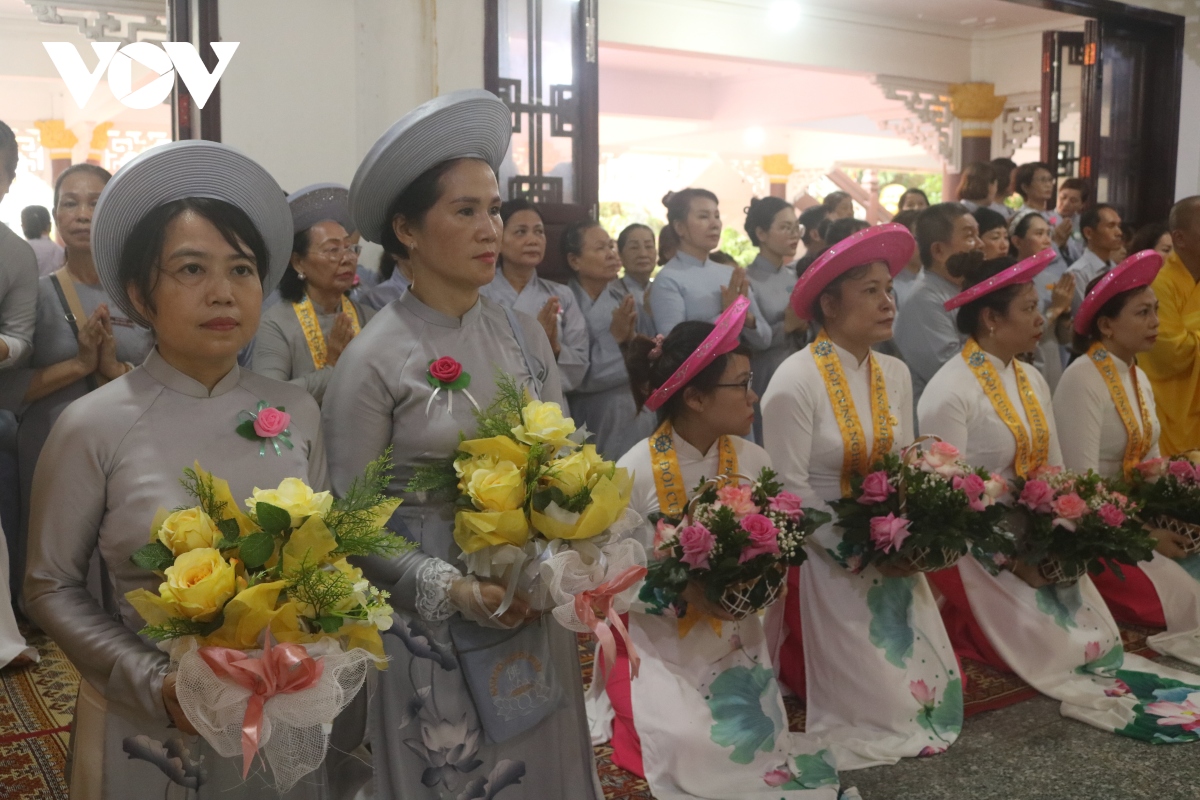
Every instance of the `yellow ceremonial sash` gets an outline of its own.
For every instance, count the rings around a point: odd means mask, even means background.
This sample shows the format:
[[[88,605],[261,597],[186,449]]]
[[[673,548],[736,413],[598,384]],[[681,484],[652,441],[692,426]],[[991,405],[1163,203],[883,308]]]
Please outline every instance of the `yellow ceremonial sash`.
[[[1014,460],[1014,470],[1017,476],[1025,478],[1035,469],[1046,464],[1049,456],[1050,432],[1045,415],[1020,362],[1014,359],[1013,364],[1021,402],[1029,422],[1029,430],[1022,422],[1011,403],[1001,381],[984,352],[973,338],[968,338],[961,355],[973,373],[1001,421],[1008,427],[1016,442],[1016,454]]]
[[[652,468],[661,513],[671,520],[682,520],[688,500],[675,448],[671,423],[667,419],[649,439]],[[718,440],[718,476],[732,476],[738,473],[738,459],[730,437],[721,435]]]
[[[1127,440],[1122,462],[1124,476],[1128,478],[1135,466],[1143,460],[1152,448],[1153,424],[1138,387],[1135,366],[1130,368],[1139,414],[1135,416],[1112,357],[1097,341],[1091,345],[1087,354],[1103,378],[1127,434]]]
[[[321,331],[315,308],[310,298],[306,296],[301,302],[292,304],[306,340],[307,345],[317,371],[326,367],[327,355],[325,339]],[[341,312],[349,316],[355,336],[362,331],[356,310],[351,302],[347,297],[343,296],[341,300]]]
[[[872,354],[868,355],[870,370],[870,410],[873,429],[873,446],[869,454],[866,448],[865,433],[855,407],[851,392],[832,342],[823,329],[812,345],[812,352],[834,412],[844,445],[843,465],[841,475],[841,490],[843,497],[849,496],[851,489],[851,478],[856,475],[865,476],[878,461],[893,448],[893,428],[897,423],[891,412],[883,371]]]

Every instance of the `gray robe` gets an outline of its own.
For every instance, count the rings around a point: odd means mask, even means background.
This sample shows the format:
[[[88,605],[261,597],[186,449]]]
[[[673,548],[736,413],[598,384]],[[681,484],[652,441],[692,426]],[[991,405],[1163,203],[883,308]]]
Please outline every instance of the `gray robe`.
[[[419,551],[388,561],[375,559],[363,565],[370,579],[390,587],[397,620],[383,640],[391,661],[371,702],[370,733],[376,768],[376,797],[410,800],[457,798],[471,782],[479,787],[499,772],[524,774],[519,784],[509,784],[499,796],[504,800],[602,800],[589,738],[575,635],[550,620],[540,621],[549,638],[549,660],[565,699],[561,706],[533,728],[499,745],[487,740],[460,667],[460,655],[450,640],[449,627],[462,617],[435,622],[417,612],[437,602],[421,591],[420,572],[440,559],[462,570],[452,535],[454,507],[447,499],[404,492],[416,466],[448,459],[456,449],[460,431],[471,437],[475,431],[474,409],[467,397],[456,391],[451,415],[444,391],[428,405],[433,390],[425,379],[430,361],[447,355],[459,361],[471,378],[469,392],[485,408],[494,396],[497,371],[504,371],[529,386],[531,373],[504,309],[484,297],[459,320],[431,309],[410,292],[383,308],[339,358],[322,410],[329,444],[330,472],[335,493],[343,493],[362,468],[392,444],[396,464],[389,491],[405,499],[392,523],[421,545]],[[550,344],[536,319],[514,313],[536,370],[545,374],[540,399],[561,402],[562,391]]]
[[[569,394],[571,410],[577,426],[585,425],[594,434],[597,449],[605,459],[617,461],[633,446],[653,433],[657,426],[656,414],[647,410],[638,413],[630,388],[628,372],[619,346],[610,331],[613,311],[623,302],[628,290],[622,281],[614,279],[594,301],[573,277],[569,285],[587,322],[590,344],[588,372],[577,390]]]
[[[49,276],[39,279],[33,356],[26,367],[10,371],[5,379],[3,391],[8,398],[0,404],[20,407],[17,446],[20,485],[21,519],[17,539],[17,546],[12,553],[14,592],[19,595],[26,560],[25,541],[28,535],[31,493],[35,468],[45,441],[58,417],[68,405],[89,392],[88,380],[80,380],[26,405],[23,400],[36,371],[75,357],[78,353],[78,339],[65,317],[64,308]],[[118,361],[140,364],[153,346],[153,334],[147,329],[137,326],[124,316],[102,288],[74,282],[84,315],[90,316],[100,304],[107,304],[110,309]]]
[[[322,402],[333,368],[329,366],[317,370],[293,304],[289,302],[280,302],[264,311],[254,342],[251,368],[259,374],[273,379],[292,383],[306,389],[318,403]],[[340,310],[332,314],[316,313],[322,335],[327,339]],[[371,310],[363,308],[361,304],[354,303],[360,325],[365,325],[375,313]]]
[[[125,593],[138,587],[156,591],[161,579],[131,563],[130,555],[149,540],[151,522],[159,509],[195,504],[179,484],[184,470],[198,460],[201,466],[227,481],[238,503],[258,488],[275,487],[284,477],[302,478],[318,491],[328,486],[318,407],[302,389],[235,368],[211,391],[166,363],[155,349],[140,368],[72,403],[62,414],[48,438],[35,475],[25,595],[29,616],[61,646],[91,689],[108,706],[101,726],[77,712],[75,729],[95,730],[96,736],[73,736],[73,769],[94,769],[102,752],[103,797],[114,800],[136,797],[262,798],[276,796],[256,767],[245,784],[241,778],[241,758],[222,759],[201,738],[187,736],[172,728],[160,694],[169,663],[167,655],[135,633],[145,624],[125,599]],[[209,779],[196,793],[171,784],[163,772],[147,760],[131,759],[123,748],[138,734],[162,742],[179,737],[194,756],[202,754]],[[236,434],[240,411],[254,410],[260,400],[288,410],[293,448],[259,455],[259,445]],[[111,585],[112,607],[102,608],[85,587],[89,563],[96,549],[104,560]],[[324,771],[319,769],[287,794],[289,798],[326,798]]]
[[[769,326],[772,335],[768,349],[754,352],[751,359],[751,367],[753,375],[753,389],[760,398],[764,395],[774,372],[784,360],[799,349],[796,345],[804,341],[804,334],[790,335],[784,330],[786,312],[797,277],[794,264],[785,264],[777,268],[760,254],[745,268],[762,315],[759,324]],[[761,409],[756,404],[754,428],[755,440],[762,442],[762,422]]]
[[[9,347],[9,357],[0,362],[0,368],[19,367],[29,360],[36,317],[38,272],[37,258],[29,244],[5,225],[0,222],[0,337]],[[11,374],[0,376],[0,381],[11,380]],[[14,410],[12,406],[3,406]]]

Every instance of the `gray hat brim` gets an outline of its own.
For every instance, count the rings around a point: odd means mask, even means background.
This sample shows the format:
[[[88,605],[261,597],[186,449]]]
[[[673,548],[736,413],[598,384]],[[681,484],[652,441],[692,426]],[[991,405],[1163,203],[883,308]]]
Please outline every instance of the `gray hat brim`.
[[[191,197],[218,199],[237,207],[249,217],[266,244],[268,259],[267,276],[263,284],[264,296],[273,290],[283,275],[290,258],[293,235],[291,214],[282,189],[265,169],[244,154],[226,145],[202,140],[190,140],[168,143],[142,153],[119,170],[102,191],[93,216],[91,237],[94,261],[103,286],[110,299],[134,322],[149,328],[149,323],[137,310],[118,278],[118,270],[123,249],[132,231],[148,213],[169,202]]]
[[[293,218],[293,233],[304,231],[323,221],[333,221],[338,223],[350,234],[356,230],[349,208],[349,190],[340,184],[332,183],[318,183],[300,189],[288,196],[287,201]]]
[[[404,116],[379,138],[358,167],[350,188],[350,209],[359,231],[367,241],[381,243],[385,226],[390,224],[387,213],[394,200],[428,169],[448,160],[471,157],[482,159],[497,173],[507,151],[512,129],[511,112],[499,98],[485,90],[473,89],[450,93],[428,101]]]

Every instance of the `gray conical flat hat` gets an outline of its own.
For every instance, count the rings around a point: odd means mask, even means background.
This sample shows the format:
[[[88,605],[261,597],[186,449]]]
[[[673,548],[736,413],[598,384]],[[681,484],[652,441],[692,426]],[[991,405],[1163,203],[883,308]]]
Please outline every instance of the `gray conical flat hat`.
[[[246,212],[267,246],[268,262],[264,289],[264,296],[275,288],[288,264],[293,239],[292,218],[283,190],[267,171],[256,162],[232,147],[204,140],[189,140],[164,144],[140,154],[119,170],[103,189],[93,216],[91,236],[94,260],[103,286],[109,296],[131,320],[148,328],[149,324],[137,311],[118,278],[118,269],[123,249],[132,231],[147,214],[168,202],[190,197],[199,197],[222,200]]]
[[[287,200],[292,216],[294,233],[307,230],[319,222],[330,220],[338,223],[349,233],[353,233],[356,229],[349,210],[349,190],[344,186],[334,183],[319,183],[304,187],[289,195]]]
[[[476,89],[450,93],[426,102],[400,119],[379,138],[358,167],[350,187],[350,208],[358,229],[367,241],[380,243],[385,226],[391,223],[386,218],[388,209],[398,196],[424,172],[442,162],[457,158],[472,157],[482,159],[497,172],[507,150],[511,134],[511,112],[499,98],[487,91]]]

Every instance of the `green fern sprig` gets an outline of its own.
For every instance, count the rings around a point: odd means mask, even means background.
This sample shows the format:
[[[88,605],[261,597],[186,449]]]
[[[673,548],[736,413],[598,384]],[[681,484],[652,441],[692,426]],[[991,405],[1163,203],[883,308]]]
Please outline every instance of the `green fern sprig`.
[[[219,522],[225,518],[226,502],[216,500],[212,476],[203,479],[193,468],[188,467],[183,470],[184,474],[181,483],[185,491],[198,502],[202,510],[212,519]]]
[[[219,616],[211,622],[199,622],[194,620],[179,618],[170,618],[161,624],[145,626],[139,633],[155,641],[163,641],[186,636],[206,636],[220,628],[223,623],[223,616]]]
[[[390,499],[386,493],[393,469],[392,450],[390,446],[381,456],[368,464],[362,476],[355,478],[343,496],[336,499],[323,519],[339,544],[334,556],[360,556],[371,555],[394,556],[413,549],[414,545],[381,526],[376,518],[376,508]]]

